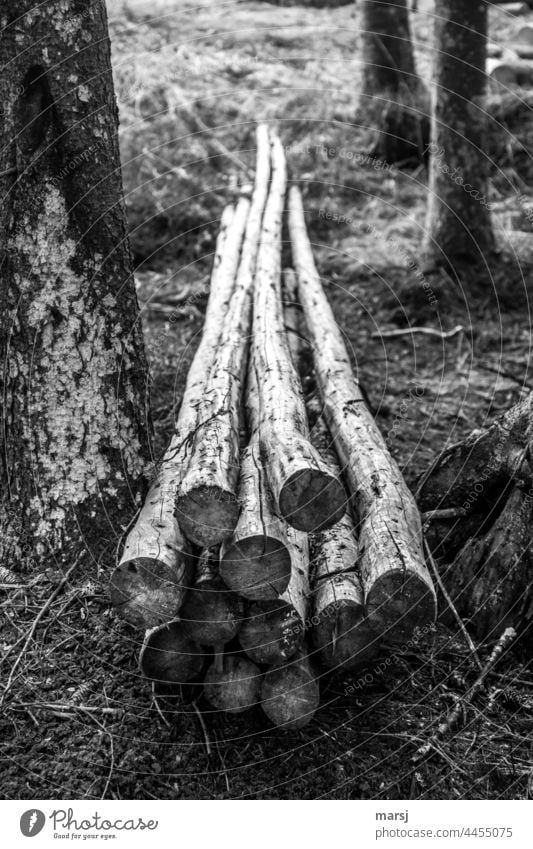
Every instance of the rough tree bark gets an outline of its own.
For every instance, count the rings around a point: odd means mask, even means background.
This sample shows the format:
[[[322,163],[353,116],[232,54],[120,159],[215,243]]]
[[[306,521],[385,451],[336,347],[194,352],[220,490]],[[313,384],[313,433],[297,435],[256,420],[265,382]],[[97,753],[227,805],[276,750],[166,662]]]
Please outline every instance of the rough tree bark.
[[[461,0],[435,0],[435,83],[432,89],[429,202],[426,228],[425,259],[435,264],[457,266],[467,263],[479,263],[494,244],[488,197],[488,159],[483,155],[484,137],[487,130],[484,102],[486,90],[486,56],[488,5],[484,0],[474,0],[466,4]]]
[[[533,554],[532,537],[533,473],[531,457],[533,428],[532,423],[533,392],[508,411],[485,430],[475,431],[466,439],[441,453],[420,480],[417,499],[427,514],[427,540],[439,562],[444,583],[458,610],[468,621],[471,628],[479,639],[490,637],[506,625],[512,625],[521,634],[529,630],[533,622]]]
[[[0,217],[0,331],[2,422],[0,437],[0,559],[7,564],[39,563],[62,550],[68,557],[82,540],[94,550],[95,538],[107,542],[120,534],[125,519],[137,508],[145,483],[149,450],[146,367],[126,226],[117,135],[118,120],[110,63],[110,50],[104,1],[89,4],[76,0],[39,5],[23,0],[15,5],[3,3],[0,13],[0,48],[4,66],[0,81],[2,120],[0,135],[0,192],[4,200]]]

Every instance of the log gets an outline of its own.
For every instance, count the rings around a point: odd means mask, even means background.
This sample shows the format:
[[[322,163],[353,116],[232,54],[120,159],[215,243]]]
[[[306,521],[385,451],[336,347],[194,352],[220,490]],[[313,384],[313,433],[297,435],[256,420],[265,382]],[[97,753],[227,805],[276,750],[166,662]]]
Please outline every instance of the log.
[[[457,507],[463,508],[468,516],[475,511],[488,512],[510,480],[532,484],[533,476],[530,462],[527,458],[527,451],[533,436],[533,392],[501,416],[487,429],[474,431],[464,440],[451,446],[442,452],[421,478],[417,491],[418,501],[423,511]]]
[[[519,632],[531,627],[533,620],[533,551],[531,533],[533,514],[531,489],[527,492],[517,486],[512,486],[505,505],[489,531],[468,541],[454,561],[442,574],[443,581],[457,609],[479,640],[492,640],[504,627],[513,626]]]
[[[533,48],[533,25],[528,24],[521,27],[516,34],[514,38],[514,43],[516,44],[532,46]]]
[[[311,639],[320,660],[329,670],[342,666],[351,671],[367,663],[379,653],[381,641],[370,625],[365,610],[362,580],[358,565],[360,555],[355,526],[349,509],[340,522],[332,528],[314,535],[312,541],[312,622]],[[332,440],[324,420],[319,414],[311,434],[312,442],[336,475],[340,474],[337,458],[332,448]],[[312,403],[315,413],[318,406],[316,398]]]
[[[311,542],[313,553],[312,563],[311,638],[319,658],[327,668],[336,668],[341,665],[351,670],[367,662],[379,652],[380,640],[369,626],[364,606],[364,595],[358,565],[359,550],[350,507],[338,523],[331,528],[313,535]],[[291,268],[284,272],[285,327],[289,328],[289,341],[293,363],[297,366],[301,359],[303,343],[301,307],[297,299],[297,277]],[[335,477],[341,479],[341,472],[330,434],[322,417],[319,401],[314,394],[307,402],[307,411],[314,424],[310,435],[312,444]]]
[[[268,193],[270,170],[270,146],[267,126],[259,125],[257,132],[257,160],[256,177],[235,286],[224,320],[215,357],[205,382],[203,391],[196,401],[197,422],[187,461],[187,468],[180,482],[176,505],[177,518],[186,536],[199,546],[210,546],[221,542],[231,536],[237,522],[239,509],[236,492],[239,470],[239,416],[243,384],[247,362],[252,316],[253,285],[264,210]]]
[[[324,415],[333,438],[346,480],[353,496],[359,523],[360,567],[370,625],[380,634],[387,634],[389,639],[402,641],[411,637],[415,628],[434,622],[436,615],[436,596],[423,553],[421,520],[416,504],[367,407],[360,387],[354,376],[348,353],[318,275],[306,229],[300,190],[295,186],[290,190],[289,225],[295,267],[298,277],[298,293],[305,317],[319,391],[324,405]]]
[[[533,65],[529,62],[521,60],[517,57],[514,61],[500,61],[496,59],[487,59],[487,72],[491,81],[505,86],[514,85],[525,87],[530,86],[533,82]]]
[[[246,654],[256,663],[263,665],[281,664],[297,652],[303,642],[306,624],[309,589],[309,549],[307,535],[293,528],[287,528],[288,545],[292,567],[290,583],[285,591],[278,599],[255,602],[249,605],[247,617],[239,634],[239,641]]]
[[[291,562],[285,526],[273,510],[272,500],[259,454],[259,443],[255,440],[244,450],[241,466],[239,497],[241,512],[231,541],[223,547],[220,568],[221,575],[226,585],[235,592],[250,600],[276,599],[288,586],[291,574]]]
[[[298,530],[306,531],[317,530],[335,523],[344,513],[342,486],[327,471],[309,442],[308,429],[300,382],[291,360],[282,314],[281,283],[281,234],[286,178],[286,164],[280,138],[274,137],[272,151],[273,177],[265,217],[258,259],[254,300],[252,362],[258,391],[259,421],[258,434],[261,457],[264,462],[277,513]]]
[[[511,45],[511,49],[514,54],[520,59],[525,60],[533,60],[533,44],[527,44],[517,43]]]
[[[224,582],[234,591],[251,600],[277,599],[287,588],[291,577],[291,560],[286,525],[275,512],[273,499],[260,455],[258,435],[260,417],[258,388],[254,369],[250,367],[248,373],[246,404],[249,427],[252,434],[251,441],[243,453],[239,489],[240,516],[232,540],[223,547],[220,568]]]
[[[175,617],[182,603],[189,582],[192,565],[189,555],[189,550],[175,516],[175,499],[178,483],[183,474],[188,442],[196,426],[195,405],[202,392],[203,383],[219,337],[221,320],[227,309],[233,288],[249,205],[247,198],[240,198],[235,211],[228,206],[222,216],[220,232],[217,243],[202,338],[190,369],[174,435],[156,473],[146,499],[133,528],[127,538],[120,563],[111,576],[110,589],[111,601],[119,615],[135,627],[150,628]]]
[[[237,596],[228,590],[219,573],[219,548],[205,549],[198,559],[194,583],[186,596],[180,612],[180,618],[186,631],[195,642],[203,646],[219,647],[229,643],[237,634],[244,619],[244,602]]]
[[[218,710],[235,714],[243,712],[260,703],[261,674],[257,666],[249,660],[235,655],[225,655],[219,665],[216,660],[209,668],[204,679],[204,693],[206,698],[212,706]]]
[[[164,625],[151,629],[146,632],[139,658],[139,665],[145,676],[152,680],[170,684],[179,684],[187,682],[201,673],[204,663],[204,653],[202,649],[188,634],[181,621],[176,620]]]
[[[261,707],[266,715],[274,725],[284,730],[292,730],[299,729],[309,724],[319,706],[320,696],[318,680],[313,671],[308,657],[303,652],[282,665],[273,667],[265,672],[261,688]]]

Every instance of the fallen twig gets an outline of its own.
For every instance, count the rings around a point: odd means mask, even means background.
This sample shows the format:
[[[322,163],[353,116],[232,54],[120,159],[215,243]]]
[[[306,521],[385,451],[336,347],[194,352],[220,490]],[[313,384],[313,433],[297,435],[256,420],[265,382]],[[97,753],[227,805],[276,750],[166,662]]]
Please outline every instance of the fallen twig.
[[[424,546],[428,560],[436,582],[439,588],[455,618],[463,635],[473,657],[479,669],[482,671],[483,667],[475,646],[472,639],[469,634],[463,621],[445,587],[430,549],[426,540],[424,540]]]
[[[59,594],[67,582],[71,574],[79,563],[79,556],[66,573],[45,603],[35,618],[27,635],[25,642],[12,667],[0,700],[0,706],[4,703],[6,697],[9,691],[16,671],[34,635],[36,629],[39,623],[55,599]]]
[[[434,336],[441,339],[446,339],[451,338],[462,332],[465,332],[471,328],[466,328],[461,325],[458,325],[449,331],[441,331],[434,328],[426,327],[411,327],[404,329],[387,330],[378,332],[371,334],[371,338],[389,338],[398,337],[411,334],[420,334]]]
[[[487,676],[517,635],[514,628],[507,628],[501,636],[488,659],[474,683],[464,696],[458,698],[454,706],[429,740],[416,751],[412,758],[413,763],[418,763],[428,755],[448,733],[452,731],[458,724],[467,706],[482,688]]]

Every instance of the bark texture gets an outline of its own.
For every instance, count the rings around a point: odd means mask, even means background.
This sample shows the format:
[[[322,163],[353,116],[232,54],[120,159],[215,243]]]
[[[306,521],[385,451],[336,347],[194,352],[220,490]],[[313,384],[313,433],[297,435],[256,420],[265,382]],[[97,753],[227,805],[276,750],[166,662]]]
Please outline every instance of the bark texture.
[[[177,615],[190,582],[191,564],[188,545],[182,533],[175,514],[175,500],[178,487],[186,466],[188,445],[197,425],[196,404],[203,391],[205,377],[213,358],[220,331],[220,321],[227,309],[233,288],[249,204],[247,199],[241,198],[235,211],[228,206],[222,216],[220,232],[218,236],[202,338],[190,369],[174,435],[157,471],[136,522],[127,538],[119,565],[111,577],[111,601],[120,615],[136,627],[150,628]]]
[[[4,200],[0,217],[0,331],[2,422],[0,437],[0,476],[3,484],[0,502],[0,559],[10,567],[31,560],[37,565],[63,550],[67,557],[82,539],[92,549],[96,544],[94,528],[102,540],[118,538],[125,519],[136,509],[145,488],[149,454],[146,367],[126,227],[117,136],[118,119],[113,86],[105,3],[70,0],[36,6],[27,0],[14,4],[3,3],[0,12],[0,45],[4,66],[0,81],[1,115],[0,191]]]
[[[353,496],[359,524],[360,568],[365,591],[367,611],[371,626],[379,633],[401,640],[411,636],[415,627],[434,621],[436,614],[436,597],[423,555],[421,520],[416,504],[367,407],[359,385],[354,376],[348,354],[316,269],[306,230],[301,196],[296,186],[290,191],[289,224],[294,262],[298,277],[298,294],[302,305],[313,355],[317,383],[324,406],[324,415],[333,438],[347,483]]]
[[[199,545],[213,545],[226,539],[234,529],[239,513],[236,492],[239,470],[239,439],[240,407],[250,341],[253,289],[257,257],[270,174],[270,146],[267,126],[259,125],[257,133],[257,162],[255,183],[235,287],[224,320],[218,343],[218,350],[201,395],[197,400],[197,424],[185,474],[181,480],[176,505],[178,519],[188,538]],[[220,515],[215,526],[205,521],[205,503],[220,508]]]
[[[344,513],[342,486],[330,474],[309,442],[308,427],[300,382],[291,359],[282,313],[281,280],[281,232],[286,184],[286,164],[281,141],[276,137],[273,141],[272,163],[273,167],[272,183],[266,210],[257,267],[254,303],[252,362],[258,394],[259,419],[258,436],[262,460],[266,469],[277,512],[296,528],[305,531],[314,530],[334,524]]]
[[[514,486],[504,507],[488,532],[468,541],[450,567],[444,571],[443,577],[456,607],[479,639],[495,640],[506,627],[512,626],[519,634],[530,628],[533,622],[533,549],[531,534],[533,511],[533,489],[525,490]]]
[[[484,105],[487,79],[485,74],[488,4],[482,0],[474,0],[466,4],[460,0],[435,0],[435,84],[432,89],[429,202],[426,229],[427,234],[425,248],[426,258],[434,263],[454,266],[469,263],[480,263],[494,245],[488,198],[488,160],[483,153],[487,126]]]

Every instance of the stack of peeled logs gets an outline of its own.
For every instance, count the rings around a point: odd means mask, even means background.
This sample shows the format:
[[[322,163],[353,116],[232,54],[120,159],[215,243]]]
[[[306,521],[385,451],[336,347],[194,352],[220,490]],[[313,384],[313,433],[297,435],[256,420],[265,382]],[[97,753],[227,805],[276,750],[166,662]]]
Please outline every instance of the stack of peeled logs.
[[[288,194],[288,223],[294,268],[281,274],[281,238],[287,187],[286,161],[280,139],[263,124],[257,128],[256,183],[242,192],[239,201],[224,210],[217,242],[202,338],[189,372],[175,430],[111,580],[111,598],[118,614],[145,634],[139,665],[148,678],[171,685],[204,678],[204,695],[214,708],[236,714],[258,704],[277,727],[298,728],[309,722],[319,705],[319,668],[353,670],[375,656],[384,640],[399,643],[411,638],[415,629],[435,621],[436,596],[424,560],[420,517],[414,501],[366,405],[314,263],[299,191],[294,185]],[[305,399],[299,372],[303,339],[312,356],[312,393]]]

